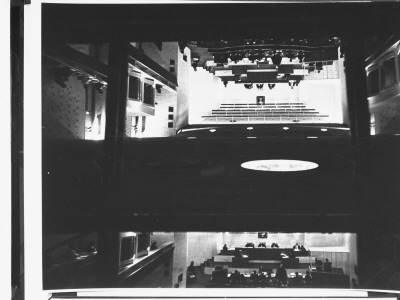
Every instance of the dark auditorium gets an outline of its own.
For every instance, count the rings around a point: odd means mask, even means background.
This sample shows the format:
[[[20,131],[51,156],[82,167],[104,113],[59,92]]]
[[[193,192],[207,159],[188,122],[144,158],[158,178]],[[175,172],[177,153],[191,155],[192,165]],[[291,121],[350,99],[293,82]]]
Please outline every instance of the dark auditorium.
[[[400,97],[400,3],[380,1],[237,1],[201,3],[161,3],[155,4],[93,4],[43,3],[41,7],[41,98],[36,101],[41,108],[41,196],[27,193],[26,197],[41,207],[42,292],[55,295],[59,292],[86,289],[189,288],[246,288],[250,291],[278,291],[331,289],[355,291],[359,289],[399,290],[400,283]],[[14,265],[14,282],[18,287],[23,279]]]

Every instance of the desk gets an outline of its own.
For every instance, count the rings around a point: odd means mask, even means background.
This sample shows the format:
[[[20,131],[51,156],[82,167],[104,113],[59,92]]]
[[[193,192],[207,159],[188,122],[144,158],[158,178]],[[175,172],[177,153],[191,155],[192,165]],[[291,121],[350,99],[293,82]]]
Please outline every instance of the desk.
[[[217,255],[215,256],[214,257],[214,262],[232,262],[232,258],[235,256],[229,255]]]

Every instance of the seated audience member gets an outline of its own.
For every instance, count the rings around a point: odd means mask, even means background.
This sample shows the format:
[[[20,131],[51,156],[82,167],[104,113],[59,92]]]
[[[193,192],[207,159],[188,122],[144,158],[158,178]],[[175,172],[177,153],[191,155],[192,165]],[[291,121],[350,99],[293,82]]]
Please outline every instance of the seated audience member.
[[[330,262],[329,261],[327,258],[323,265],[325,273],[326,272],[332,272],[332,263]]]
[[[259,249],[261,247],[266,248],[266,244],[264,243],[259,243],[258,245]]]
[[[244,246],[246,247],[250,247],[254,248],[254,246],[255,248],[254,243],[248,243]]]
[[[235,272],[231,274],[230,279],[231,284],[238,284],[240,281],[240,275],[241,275],[239,271],[237,270],[235,270]]]
[[[276,278],[279,287],[280,286],[286,286],[287,284],[287,275],[286,268],[285,270],[282,264],[281,264],[279,268],[277,270],[275,278]]]
[[[228,248],[226,244],[225,243],[222,249],[223,252],[224,250],[224,252],[228,250]]]
[[[297,286],[297,287],[302,285],[303,283],[303,279],[299,274],[298,272],[295,272],[295,276],[292,280],[292,284],[293,286]]]
[[[194,261],[191,261],[191,262],[187,270],[188,272],[188,277],[193,279],[197,278],[194,265]]]
[[[306,271],[306,276],[305,274],[304,279],[306,286],[311,286],[312,284],[312,279],[311,275],[309,271]]]
[[[235,249],[234,254],[235,257],[243,257],[243,254],[241,250],[239,249]]]
[[[306,252],[307,252],[306,248],[303,246],[305,245],[301,245],[300,248],[301,251]]]
[[[246,278],[244,274],[240,274],[240,284],[245,285],[246,283]]]
[[[263,272],[260,272],[258,276],[258,281],[261,286],[267,286],[268,284],[268,279]]]
[[[296,251],[300,251],[300,246],[297,242],[293,247],[293,250]]]
[[[257,285],[258,283],[259,278],[258,277],[257,271],[254,271],[250,276],[250,281],[252,285]]]

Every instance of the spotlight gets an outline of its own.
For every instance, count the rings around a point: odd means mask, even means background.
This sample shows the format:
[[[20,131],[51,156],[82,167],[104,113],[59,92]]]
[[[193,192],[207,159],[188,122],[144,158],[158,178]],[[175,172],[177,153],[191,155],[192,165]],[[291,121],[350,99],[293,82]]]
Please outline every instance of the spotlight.
[[[228,82],[229,81],[223,81],[223,83],[226,89]]]
[[[162,85],[156,84],[156,89],[157,93],[161,94]]]

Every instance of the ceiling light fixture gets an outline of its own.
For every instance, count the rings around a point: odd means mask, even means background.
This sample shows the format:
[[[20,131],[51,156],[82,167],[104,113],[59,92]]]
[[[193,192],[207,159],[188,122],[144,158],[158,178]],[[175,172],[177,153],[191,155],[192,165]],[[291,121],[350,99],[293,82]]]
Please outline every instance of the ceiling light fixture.
[[[247,130],[253,130],[253,127],[247,127]]]
[[[285,130],[289,130],[289,127],[284,127],[281,129]]]
[[[321,131],[325,132],[329,130],[325,128],[321,128]]]
[[[307,161],[295,160],[275,159],[277,160],[261,160],[249,161],[241,164],[241,167],[247,169],[259,171],[282,172],[287,172],[302,171],[314,169],[320,166],[316,163]]]
[[[251,136],[246,137],[249,139],[256,139],[258,137]]]
[[[213,133],[214,131],[215,133],[216,129],[210,129],[209,131]]]
[[[319,137],[313,136],[309,136],[306,138],[311,139],[317,139]]]

